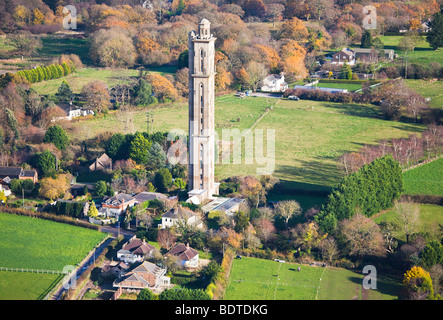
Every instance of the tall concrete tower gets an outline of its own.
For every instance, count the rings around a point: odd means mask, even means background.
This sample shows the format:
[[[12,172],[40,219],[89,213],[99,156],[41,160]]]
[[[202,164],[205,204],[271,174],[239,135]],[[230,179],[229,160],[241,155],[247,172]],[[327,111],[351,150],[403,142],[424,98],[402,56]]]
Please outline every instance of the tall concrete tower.
[[[189,163],[189,190],[188,194],[190,198],[197,199],[201,202],[207,199],[212,199],[212,196],[219,193],[219,183],[214,182],[215,145],[214,116],[214,84],[216,71],[214,62],[215,52],[214,44],[216,39],[210,32],[210,22],[204,18],[199,24],[197,34],[194,30],[189,33]]]

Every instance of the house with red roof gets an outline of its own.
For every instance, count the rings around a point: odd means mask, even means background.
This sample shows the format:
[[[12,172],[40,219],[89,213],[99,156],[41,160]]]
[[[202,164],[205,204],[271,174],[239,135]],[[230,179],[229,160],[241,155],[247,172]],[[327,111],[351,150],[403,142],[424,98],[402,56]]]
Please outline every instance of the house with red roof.
[[[181,244],[178,244],[169,251],[166,255],[176,256],[179,260],[179,263],[184,266],[188,268],[196,268],[198,267],[199,259],[199,252],[196,250],[192,248],[187,244],[179,243]]]

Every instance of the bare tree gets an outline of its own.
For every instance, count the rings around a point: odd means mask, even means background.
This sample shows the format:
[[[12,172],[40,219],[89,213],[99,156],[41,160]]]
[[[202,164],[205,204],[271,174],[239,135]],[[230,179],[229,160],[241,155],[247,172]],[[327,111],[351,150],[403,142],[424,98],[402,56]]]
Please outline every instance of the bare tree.
[[[176,241],[176,236],[168,229],[163,229],[158,231],[158,235],[157,240],[161,247],[162,247],[169,250],[173,245]]]
[[[321,254],[324,260],[330,263],[332,263],[338,256],[340,252],[339,251],[338,247],[334,238],[330,237],[326,239],[324,239],[320,242],[319,247]]]
[[[419,222],[420,206],[416,203],[406,201],[404,202],[395,201],[394,205],[395,213],[399,216],[401,224],[406,236],[406,242],[409,243],[410,236],[414,233]]]
[[[285,201],[280,201],[276,204],[275,208],[276,214],[284,218],[285,222],[286,230],[288,227],[288,223],[290,218],[294,216],[302,214],[301,213],[301,208],[299,203],[293,200],[283,200]]]

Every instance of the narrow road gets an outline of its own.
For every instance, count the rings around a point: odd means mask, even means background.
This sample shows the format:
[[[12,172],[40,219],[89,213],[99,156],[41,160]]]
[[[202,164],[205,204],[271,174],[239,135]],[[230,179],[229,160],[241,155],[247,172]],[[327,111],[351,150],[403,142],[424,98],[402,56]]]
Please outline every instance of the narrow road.
[[[96,257],[100,255],[102,252],[114,239],[113,237],[110,237],[104,241],[95,251],[95,254],[93,254],[80,265],[76,268],[75,273],[76,279],[78,279],[87,268],[93,263],[94,263]],[[67,289],[66,289],[62,284],[59,289],[48,299],[51,300],[59,300],[61,296]]]

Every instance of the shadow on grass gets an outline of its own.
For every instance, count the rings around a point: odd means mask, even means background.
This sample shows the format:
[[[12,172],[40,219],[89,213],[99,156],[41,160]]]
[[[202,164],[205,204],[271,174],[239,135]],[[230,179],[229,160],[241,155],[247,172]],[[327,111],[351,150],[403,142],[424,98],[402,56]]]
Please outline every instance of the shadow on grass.
[[[395,300],[399,300],[402,294],[403,287],[400,281],[390,276],[377,274],[376,281],[371,283],[371,280],[368,281],[368,285],[373,285],[377,288],[371,289],[363,289],[363,279],[364,275],[360,278],[356,276],[354,277],[349,277],[349,281],[361,285],[362,295],[371,296],[371,292],[376,292],[383,295],[388,295],[393,296],[398,298]],[[367,291],[364,294],[363,291]]]

